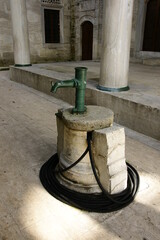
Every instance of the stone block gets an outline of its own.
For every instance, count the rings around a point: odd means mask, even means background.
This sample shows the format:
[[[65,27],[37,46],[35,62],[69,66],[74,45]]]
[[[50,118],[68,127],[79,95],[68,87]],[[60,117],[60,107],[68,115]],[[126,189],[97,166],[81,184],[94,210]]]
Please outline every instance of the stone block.
[[[58,134],[57,139],[57,150],[59,158],[59,168],[62,169],[66,168],[75,162],[84,153],[87,148],[87,131],[77,131],[67,127],[64,122],[63,115],[63,113],[64,109],[59,109],[58,112],[56,119],[57,119],[57,130]],[[73,190],[83,192],[99,192],[100,190],[97,184],[91,168],[90,163],[89,154],[87,153],[81,162],[80,162],[75,166],[67,171],[58,174],[58,177],[61,183],[67,187]]]
[[[110,126],[113,124],[113,120],[114,116],[113,111],[107,108],[99,106],[95,106],[87,105],[87,111],[83,114],[72,114],[71,115],[72,109],[67,109],[62,112],[64,122],[67,127],[74,130],[85,131],[91,131],[97,129],[102,129]]]
[[[98,175],[103,186],[108,192],[112,194],[120,192],[124,190],[127,186],[127,167],[125,159],[125,135],[124,128],[121,127],[117,125],[111,127],[93,131],[92,148],[92,152],[93,160],[94,160]]]
[[[121,192],[122,191],[125,189],[126,189],[127,185],[127,176],[128,176],[127,172],[127,168],[124,168],[124,170],[120,172],[119,172],[111,177],[110,181],[111,187],[110,185],[111,191],[112,194]]]

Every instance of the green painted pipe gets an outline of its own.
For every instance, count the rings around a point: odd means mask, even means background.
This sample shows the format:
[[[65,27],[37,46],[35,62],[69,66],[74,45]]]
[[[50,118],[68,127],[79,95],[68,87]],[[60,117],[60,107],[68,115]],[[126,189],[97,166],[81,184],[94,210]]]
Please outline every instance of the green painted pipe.
[[[55,83],[52,82],[52,85],[51,92],[56,92],[58,88],[66,88],[71,87],[76,88],[75,106],[72,110],[72,113],[82,114],[86,111],[85,100],[85,96],[86,82],[87,68],[85,67],[76,67],[75,70],[75,79],[67,80],[63,81],[59,81]]]

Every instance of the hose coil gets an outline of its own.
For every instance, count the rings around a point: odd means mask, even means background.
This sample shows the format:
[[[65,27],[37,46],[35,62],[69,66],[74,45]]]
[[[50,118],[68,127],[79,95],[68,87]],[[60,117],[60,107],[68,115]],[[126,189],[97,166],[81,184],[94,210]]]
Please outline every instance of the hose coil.
[[[88,143],[88,147],[82,155],[77,161],[67,168],[61,171],[66,171],[73,167],[81,161],[85,155],[89,152],[90,160],[93,173],[96,179],[97,183],[102,191],[101,193],[96,194],[86,193],[82,193],[71,190],[61,184],[56,177],[57,171],[55,170],[59,161],[57,153],[52,156],[40,169],[40,179],[42,184],[47,191],[53,196],[59,200],[67,204],[77,208],[91,212],[98,212],[100,213],[117,211],[129,205],[134,199],[138,190],[140,181],[138,173],[134,167],[127,163],[128,177],[127,184],[127,188],[123,191],[117,194],[109,194],[103,187],[97,175],[95,166],[92,158],[91,147],[91,141],[92,135],[89,131],[87,138]]]

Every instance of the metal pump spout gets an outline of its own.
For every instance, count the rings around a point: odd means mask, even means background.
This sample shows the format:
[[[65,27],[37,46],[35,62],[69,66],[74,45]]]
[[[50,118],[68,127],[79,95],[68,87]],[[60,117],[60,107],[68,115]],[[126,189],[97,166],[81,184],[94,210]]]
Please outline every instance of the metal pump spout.
[[[52,82],[51,92],[57,93],[56,92],[58,88],[66,88],[70,87],[72,88],[76,88],[75,106],[72,110],[72,113],[83,114],[86,110],[86,106],[84,105],[85,101],[85,96],[86,82],[86,78],[87,68],[83,67],[78,67],[76,68],[75,69],[75,79],[60,81],[58,81],[55,83]]]
[[[59,87],[60,88],[75,87],[76,85],[76,79],[70,79],[72,80],[58,81],[55,83],[52,82],[51,92],[57,93],[56,92]]]

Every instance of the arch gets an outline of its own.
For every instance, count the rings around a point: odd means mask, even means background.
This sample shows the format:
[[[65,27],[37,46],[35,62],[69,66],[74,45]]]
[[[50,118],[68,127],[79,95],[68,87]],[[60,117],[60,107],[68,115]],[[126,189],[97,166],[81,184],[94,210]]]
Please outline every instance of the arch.
[[[81,25],[81,32],[82,38],[81,36],[82,46],[82,60],[92,60],[93,56],[93,24],[89,21],[84,21]]]
[[[97,59],[98,53],[98,34],[97,21],[99,21],[92,16],[88,15],[84,15],[77,21],[76,30],[76,42],[75,46],[76,50],[76,60],[81,60],[82,58],[82,32],[81,25],[86,21],[88,21],[93,24],[93,36],[92,53],[92,59],[95,60]]]

